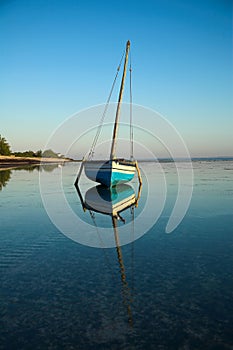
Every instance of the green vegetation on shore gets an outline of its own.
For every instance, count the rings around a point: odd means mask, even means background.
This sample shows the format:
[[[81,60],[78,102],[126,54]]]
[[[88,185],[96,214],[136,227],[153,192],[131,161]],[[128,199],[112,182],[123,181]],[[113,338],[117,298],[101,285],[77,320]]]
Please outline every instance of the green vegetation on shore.
[[[46,150],[43,153],[42,150],[39,150],[35,152],[31,150],[20,152],[11,152],[11,148],[8,142],[4,136],[3,138],[0,134],[0,155],[3,156],[8,156],[25,157],[23,158],[27,157],[34,158],[32,157],[43,158],[57,158],[61,159],[65,158],[64,156],[59,153],[57,153],[50,149]]]
[[[11,153],[14,155],[18,157],[37,157],[42,158],[40,157],[47,158],[64,158],[64,156],[58,153],[56,153],[50,149],[49,150],[45,150],[43,153],[42,150],[39,150],[35,152],[31,151],[32,150],[21,152],[17,152]]]
[[[1,136],[1,133],[0,136],[0,155],[4,155],[8,156],[11,155],[11,151],[10,146],[6,139],[5,138]]]
[[[29,151],[19,152],[15,152],[11,154],[18,157],[42,157],[42,151],[40,150],[36,152],[34,152],[30,150]]]

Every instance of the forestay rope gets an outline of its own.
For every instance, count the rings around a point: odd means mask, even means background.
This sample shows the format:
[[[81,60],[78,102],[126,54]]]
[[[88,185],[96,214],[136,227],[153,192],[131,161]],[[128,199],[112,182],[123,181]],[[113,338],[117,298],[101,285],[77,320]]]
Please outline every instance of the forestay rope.
[[[99,125],[91,147],[87,158],[88,160],[92,160],[92,159],[94,155],[96,145],[102,129],[104,120],[109,106],[110,101],[115,85],[121,66],[123,58],[125,55],[125,49],[124,51],[119,64],[117,70],[111,89],[107,100],[105,106],[103,113],[101,117]],[[130,75],[130,159],[132,160],[134,159],[133,152],[134,154],[133,145],[133,136],[132,111],[132,73],[131,54],[131,50],[130,53],[130,69],[129,67]]]
[[[125,49],[124,51],[119,64],[117,70],[112,86],[106,103],[105,106],[103,114],[100,120],[100,122],[94,139],[90,150],[88,156],[88,160],[91,160],[93,157],[96,145],[100,134],[102,129],[103,124],[108,108],[109,104],[116,81],[119,73],[123,58],[125,54]]]

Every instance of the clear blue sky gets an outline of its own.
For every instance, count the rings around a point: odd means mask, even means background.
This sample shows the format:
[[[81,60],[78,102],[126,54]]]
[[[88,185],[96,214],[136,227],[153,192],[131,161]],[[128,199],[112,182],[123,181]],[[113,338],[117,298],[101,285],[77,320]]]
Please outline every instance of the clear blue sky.
[[[156,110],[167,118],[178,130],[186,141],[192,156],[204,156],[233,155],[233,143],[232,139],[233,119],[232,84],[233,80],[232,53],[232,2],[228,0],[186,0],[120,1],[22,0],[1,0],[0,5],[0,133],[8,139],[13,150],[38,149],[42,148],[50,134],[64,119],[84,108],[105,102],[121,55],[127,39],[132,41],[133,77],[133,88],[134,102]]]

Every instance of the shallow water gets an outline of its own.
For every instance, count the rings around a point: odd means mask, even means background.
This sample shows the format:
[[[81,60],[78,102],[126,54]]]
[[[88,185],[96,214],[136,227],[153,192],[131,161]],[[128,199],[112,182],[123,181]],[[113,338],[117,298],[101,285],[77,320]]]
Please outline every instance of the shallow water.
[[[232,325],[233,321],[233,216],[233,161],[198,161],[193,163],[194,171],[193,195],[189,209],[180,225],[170,234],[165,234],[165,228],[177,195],[177,176],[173,163],[162,164],[167,184],[167,193],[164,208],[160,201],[159,190],[163,184],[160,173],[156,173],[154,164],[143,164],[144,183],[138,207],[134,209],[134,222],[132,218],[132,210],[128,208],[120,214],[126,222],[118,220],[119,235],[122,240],[124,226],[128,228],[128,236],[135,239],[132,243],[123,245],[119,251],[116,247],[105,249],[105,236],[98,235],[98,230],[104,229],[114,242],[114,233],[111,217],[100,213],[94,213],[94,221],[88,210],[83,211],[79,196],[73,185],[79,165],[75,163],[62,167],[45,167],[41,170],[50,190],[46,195],[54,197],[54,204],[59,197],[57,193],[53,193],[53,186],[62,173],[62,184],[67,202],[80,221],[72,240],[62,234],[50,220],[45,210],[40,196],[38,167],[0,172],[0,274],[1,278],[0,297],[0,349],[186,349],[233,349]],[[143,235],[131,236],[144,228],[159,206],[157,222]],[[91,186],[83,175],[80,186],[83,197]],[[144,212],[149,189],[155,204]],[[99,239],[99,248],[91,247],[94,237],[96,243]],[[137,195],[137,179],[131,185]],[[87,224],[88,230],[81,233],[83,222]],[[88,237],[86,246],[77,242]],[[137,218],[141,218],[139,223],[134,227]],[[61,209],[57,201],[57,211]]]

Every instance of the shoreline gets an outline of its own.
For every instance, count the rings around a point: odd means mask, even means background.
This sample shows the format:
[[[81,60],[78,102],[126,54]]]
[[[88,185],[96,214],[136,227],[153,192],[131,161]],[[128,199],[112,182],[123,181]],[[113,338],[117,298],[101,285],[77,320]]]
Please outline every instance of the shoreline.
[[[50,164],[61,164],[74,161],[73,159],[65,158],[49,158],[27,157],[7,156],[1,156],[0,154],[0,168],[15,167],[25,165],[31,165]]]

